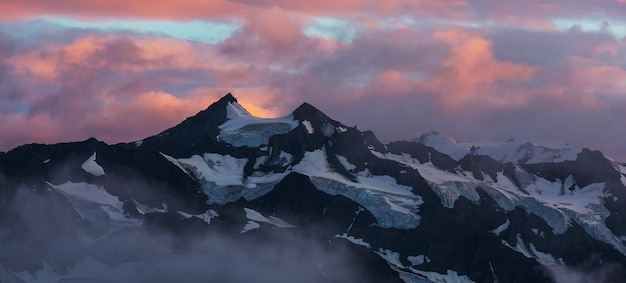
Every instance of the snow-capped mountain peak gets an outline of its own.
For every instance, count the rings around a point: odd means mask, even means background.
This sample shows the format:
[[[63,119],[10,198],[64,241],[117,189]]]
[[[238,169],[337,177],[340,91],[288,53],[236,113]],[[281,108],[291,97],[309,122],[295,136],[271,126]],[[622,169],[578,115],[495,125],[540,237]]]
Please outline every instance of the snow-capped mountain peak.
[[[532,143],[518,140],[461,142],[433,131],[415,140],[382,144],[372,132],[363,132],[334,120],[307,102],[285,117],[266,119],[254,117],[229,93],[206,109],[159,134],[134,143],[108,145],[93,139],[76,143],[22,146],[0,156],[0,282],[82,281],[85,274],[102,281],[157,282],[185,281],[189,275],[198,275],[198,282],[444,282],[553,282],[558,270],[601,271],[606,281],[626,278],[626,168],[597,151],[575,149],[564,144]],[[295,270],[307,273],[306,278],[282,278]],[[360,267],[356,273],[344,272],[350,266]],[[268,270],[281,276],[259,276]],[[220,268],[207,268],[218,263]]]
[[[240,146],[257,147],[264,144],[268,144],[270,136],[287,133],[295,128],[299,124],[293,119],[293,115],[289,115],[281,118],[270,118],[270,119],[254,117],[244,108],[236,102],[229,102],[226,107],[227,111],[227,121],[218,126],[220,130],[218,140],[222,140],[234,146]]]

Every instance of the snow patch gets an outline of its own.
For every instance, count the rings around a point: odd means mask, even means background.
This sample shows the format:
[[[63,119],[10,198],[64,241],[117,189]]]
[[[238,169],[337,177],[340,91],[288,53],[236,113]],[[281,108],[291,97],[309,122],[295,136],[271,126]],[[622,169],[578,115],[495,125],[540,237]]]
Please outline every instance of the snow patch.
[[[94,152],[86,161],[82,163],[81,168],[88,173],[89,173],[95,176],[101,176],[105,175],[104,169],[95,161],[96,159],[96,152]]]
[[[407,259],[411,264],[413,266],[422,265],[420,264],[428,263],[431,261],[429,257],[424,255],[419,255],[417,256],[408,256]]]
[[[76,183],[68,182],[58,185],[54,185],[48,182],[47,183],[51,188],[65,197],[79,215],[93,224],[93,226],[108,233],[92,239],[84,239],[87,241],[92,242],[122,229],[130,227],[135,227],[141,224],[140,219],[127,218],[123,209],[124,203],[117,197],[110,194],[102,187],[96,185],[85,183]]]
[[[181,164],[177,159],[161,152],[158,152],[165,158],[169,161],[176,166],[183,172],[193,178],[193,177]]]
[[[515,246],[511,246],[507,241],[503,240],[502,239],[502,244],[519,253],[523,255],[528,258],[534,258],[533,254],[531,253],[525,245],[522,239],[520,234],[516,234],[516,241]]]
[[[529,245],[530,250],[537,259],[544,263],[560,264],[559,263],[561,262],[558,261],[550,254],[538,251],[532,242]]]
[[[539,236],[543,238],[545,238],[544,232],[539,230],[540,229],[534,228],[530,230],[534,233],[534,234]]]
[[[510,223],[509,219],[507,218],[506,222],[500,225],[500,226],[493,230],[490,231],[497,236],[498,236],[509,227]]]
[[[453,208],[455,203],[461,196],[476,204],[480,201],[480,197],[476,191],[476,189],[481,183],[477,180],[464,176],[455,174],[435,168],[430,162],[422,164],[411,162],[407,162],[405,158],[399,157],[396,155],[389,155],[385,158],[397,161],[412,168],[417,170],[430,186],[440,199],[444,207]]]
[[[252,230],[260,228],[260,224],[254,221],[248,221],[244,227],[242,229],[240,233],[242,234]]]
[[[461,145],[454,139],[448,136],[442,135],[439,132],[432,131],[423,135],[414,141],[425,145],[433,148],[440,152],[448,155],[457,161],[461,159],[470,152],[470,149],[465,147]]]
[[[214,153],[206,153],[202,155],[194,155],[188,158],[174,158],[161,153],[166,159],[194,178],[201,184],[203,192],[209,197],[206,204],[218,204],[222,205],[230,202],[234,202],[243,197],[246,200],[252,200],[261,196],[269,192],[287,173],[262,173],[257,171],[251,176],[243,178],[243,171],[248,159],[240,158],[236,158],[229,155],[222,155]],[[292,158],[291,155],[285,154],[284,158]]]
[[[302,123],[305,127],[308,133],[309,134],[313,134],[314,132],[314,128],[312,126],[311,122],[307,120],[303,120],[305,121],[302,121]]]
[[[187,213],[181,211],[177,211],[178,214],[187,219],[194,217],[202,220],[208,224],[212,223],[211,222],[211,219],[218,217],[219,217],[219,215],[215,210],[209,209],[204,213],[195,215]]]
[[[181,166],[194,174],[196,178],[201,179],[215,183],[218,186],[223,186],[242,185],[243,169],[248,159],[239,158],[235,158],[229,155],[223,155],[212,153],[206,153],[202,156],[198,155],[194,155],[188,158],[181,158],[177,160]]]
[[[539,263],[545,267],[552,272],[560,270],[564,268],[565,264],[562,258],[556,259],[553,255],[539,251],[534,245],[533,243],[525,244],[521,238],[520,234],[516,234],[516,243],[515,247],[511,246],[507,242],[503,240],[502,243],[506,246],[520,253],[528,258],[533,258]]]
[[[247,218],[252,221],[267,223],[275,226],[281,228],[291,228],[296,226],[287,223],[281,219],[271,216],[264,216],[260,213],[252,209],[248,208],[244,208],[245,213]]]
[[[442,274],[435,272],[422,271],[409,267],[409,270],[415,274],[411,274],[404,272],[400,274],[401,279],[408,283],[421,283],[425,282],[444,283],[475,283],[470,278],[465,275],[460,275],[455,271],[448,269],[446,274]],[[429,280],[425,281],[424,279]]]
[[[342,238],[347,240],[351,242],[356,245],[365,246],[363,247],[369,248],[371,247],[369,243],[366,242],[362,239],[347,235],[347,233],[344,233],[340,235],[339,234],[335,235],[335,238]]]
[[[400,254],[396,252],[390,251],[392,250],[382,249],[378,249],[380,250],[374,252],[377,254],[387,261],[389,264],[400,268],[404,268],[405,266],[401,263],[400,258]]]
[[[162,203],[162,208],[150,207],[147,205],[140,203],[133,199],[132,200],[135,205],[136,209],[140,214],[144,215],[147,213],[165,213],[169,210],[167,210],[167,205],[164,203]]]
[[[340,155],[336,155],[338,160],[343,167],[349,171],[351,171],[355,169],[356,167],[356,165],[349,163],[346,157]]]

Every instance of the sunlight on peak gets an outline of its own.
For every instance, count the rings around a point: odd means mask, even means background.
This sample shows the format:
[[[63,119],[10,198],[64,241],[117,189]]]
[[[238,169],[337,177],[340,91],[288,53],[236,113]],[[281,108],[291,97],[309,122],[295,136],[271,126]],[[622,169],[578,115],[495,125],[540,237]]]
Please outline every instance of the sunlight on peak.
[[[259,118],[277,118],[281,116],[279,112],[277,110],[273,109],[267,109],[256,105],[251,103],[237,103],[239,104],[252,116]]]

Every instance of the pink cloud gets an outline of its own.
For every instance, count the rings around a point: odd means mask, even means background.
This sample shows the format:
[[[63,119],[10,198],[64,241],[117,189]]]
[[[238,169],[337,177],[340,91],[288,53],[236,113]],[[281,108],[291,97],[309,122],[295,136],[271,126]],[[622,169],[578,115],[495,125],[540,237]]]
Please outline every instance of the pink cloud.
[[[0,115],[4,123],[0,127],[0,132],[12,134],[2,136],[0,143],[4,147],[11,148],[24,143],[53,143],[63,141],[67,142],[86,139],[90,137],[95,137],[108,143],[126,142],[140,139],[155,134],[175,125],[186,118],[204,109],[219,97],[203,96],[197,96],[186,98],[180,98],[168,93],[156,91],[137,94],[131,100],[123,101],[111,96],[102,95],[96,99],[100,107],[86,111],[78,106],[68,106],[65,110],[72,115],[54,115],[43,113],[28,114],[24,113],[5,113]]]
[[[0,144],[4,149],[8,149],[27,143],[40,142],[38,143],[49,141],[49,142],[72,141],[70,136],[65,139],[59,136],[58,132],[60,128],[59,122],[52,119],[51,120],[49,115],[44,114],[35,116],[3,114],[3,112],[0,116],[3,122],[0,125],[0,130],[3,134],[0,137]]]
[[[436,77],[426,83],[431,91],[445,92],[441,97],[446,103],[455,104],[461,104],[471,101],[479,100],[486,104],[496,104],[519,103],[519,97],[504,96],[499,90],[491,87],[500,82],[506,82],[518,83],[530,81],[536,69],[526,65],[499,61],[494,58],[492,43],[481,35],[476,33],[459,30],[445,30],[436,32],[432,35],[435,39],[443,41],[450,45],[452,52],[451,56],[442,62],[442,68],[436,71]]]
[[[203,44],[194,44],[169,38],[153,38],[133,39],[123,36],[100,36],[90,35],[77,38],[66,44],[45,44],[38,49],[17,53],[8,60],[21,74],[35,75],[43,79],[55,79],[63,69],[74,68],[80,65],[88,65],[89,69],[107,70],[118,72],[138,72],[146,70],[164,69],[173,67],[183,69],[199,68],[206,69],[232,66],[230,61],[222,59]]]
[[[369,27],[380,26],[402,17],[407,17],[423,20],[436,20],[451,21],[509,25],[554,31],[553,19],[558,18],[580,19],[584,16],[595,17],[604,15],[619,19],[626,11],[626,5],[620,0],[603,0],[595,1],[579,0],[533,1],[463,0],[395,0],[381,1],[349,0],[345,1],[319,0],[290,1],[244,0],[233,1],[219,0],[212,1],[194,0],[164,0],[157,3],[148,3],[137,1],[110,0],[105,2],[97,0],[74,1],[66,0],[53,1],[35,0],[5,0],[0,3],[0,17],[5,20],[14,19],[30,19],[45,15],[69,16],[85,19],[111,19],[115,18],[136,19],[191,20],[223,19],[243,21],[274,8],[279,8],[295,17],[305,18],[316,17],[327,17],[348,18],[363,23],[368,23]]]
[[[287,12],[277,7],[261,11],[248,18],[246,23],[229,38],[219,44],[218,48],[221,53],[239,62],[246,62],[250,64],[259,63],[290,68],[296,67],[300,63],[313,57],[326,55],[336,50],[337,46],[332,40],[326,39],[309,37],[304,34],[301,21]]]
[[[626,77],[621,56],[626,50],[626,45],[606,32],[559,32],[549,27],[548,18],[552,15],[573,15],[579,12],[559,2],[550,2],[548,9],[525,19],[532,7],[518,4],[509,7],[490,1],[459,1],[449,5],[439,1],[396,1],[370,5],[363,1],[330,2],[326,1],[278,2],[277,6],[261,1],[230,3],[183,2],[181,7],[173,7],[172,1],[144,12],[130,6],[120,17],[195,18],[236,18],[244,24],[231,37],[218,44],[197,43],[152,35],[82,30],[68,32],[54,31],[47,37],[30,39],[35,43],[26,44],[18,37],[0,39],[0,89],[10,86],[11,92],[0,92],[1,133],[0,149],[5,150],[24,142],[53,142],[85,139],[92,136],[111,143],[136,140],[159,132],[204,108],[230,91],[254,114],[264,116],[285,115],[302,102],[310,102],[340,121],[375,131],[383,141],[412,138],[433,128],[461,139],[525,137],[532,139],[563,139],[577,146],[590,146],[607,150],[611,155],[626,158],[626,148],[618,141],[626,139],[626,131],[617,122],[626,120]],[[306,35],[303,30],[317,15],[346,16],[351,8],[358,10],[353,18],[345,18],[346,22],[356,24],[354,38],[348,41]],[[463,28],[443,24],[421,26],[402,21],[387,23],[382,18],[432,11],[429,17],[441,16],[442,21],[484,18],[502,23],[516,23],[510,26]],[[117,1],[99,11],[95,2],[85,1],[72,8],[62,3],[49,11],[88,17],[117,13]],[[26,0],[23,6],[2,2],[10,11],[24,10],[21,15],[33,14],[49,5]],[[376,15],[368,25],[362,24],[367,12]],[[493,3],[481,14],[471,10]],[[515,25],[532,25],[527,29],[519,29]],[[236,6],[244,8],[238,11],[228,9]],[[187,11],[191,6],[200,11]]]
[[[245,9],[245,5],[240,4],[232,1],[208,1],[196,0],[160,1],[157,3],[149,3],[134,1],[112,0],[104,2],[97,0],[74,1],[64,0],[51,2],[42,0],[26,0],[22,1],[8,0],[0,2],[0,15],[4,18],[11,18],[34,17],[41,15],[69,15],[90,18],[109,18],[113,17],[122,18],[149,18],[172,19],[196,19],[210,17],[218,17],[236,14],[238,10]]]
[[[186,20],[193,19],[235,17],[242,18],[249,16],[251,12],[279,7],[285,10],[308,13],[320,16],[334,16],[358,13],[362,13],[371,15],[378,14],[389,16],[400,14],[410,15],[435,13],[453,14],[456,9],[467,7],[466,1],[462,0],[445,1],[429,0],[417,0],[413,1],[401,0],[382,1],[376,2],[360,0],[334,1],[330,0],[312,1],[283,1],[247,0],[238,1],[166,0],[157,3],[131,2],[119,0],[113,0],[104,2],[97,0],[74,1],[64,0],[51,2],[40,0],[27,0],[21,1],[7,0],[0,3],[0,15],[4,18],[15,18],[34,17],[45,14],[68,15],[90,18],[148,18]]]

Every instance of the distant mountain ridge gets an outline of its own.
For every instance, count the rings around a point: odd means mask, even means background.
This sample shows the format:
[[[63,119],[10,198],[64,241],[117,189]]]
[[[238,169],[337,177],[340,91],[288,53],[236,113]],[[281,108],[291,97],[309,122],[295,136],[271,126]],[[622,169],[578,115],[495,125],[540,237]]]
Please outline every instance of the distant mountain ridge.
[[[251,116],[230,93],[201,112],[156,135],[134,142],[109,145],[92,138],[81,142],[50,145],[26,144],[0,155],[0,282],[59,282],[65,280],[170,282],[171,280],[289,282],[564,282],[565,278],[620,283],[626,275],[626,167],[594,150],[514,141],[461,143],[432,131],[415,140],[382,144],[371,131],[362,132],[332,119],[306,102],[285,117],[266,119]],[[269,257],[280,265],[265,265]]]
[[[486,140],[464,143],[459,143],[451,137],[445,136],[435,131],[431,131],[422,135],[414,141],[434,148],[458,160],[471,153],[473,155],[486,155],[501,162],[509,162],[522,164],[529,163],[546,163],[568,161],[574,161],[581,150],[572,147],[567,144],[560,142],[544,142],[540,143],[530,142],[523,142],[515,139],[511,139],[505,142],[493,142]]]

